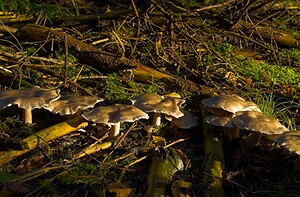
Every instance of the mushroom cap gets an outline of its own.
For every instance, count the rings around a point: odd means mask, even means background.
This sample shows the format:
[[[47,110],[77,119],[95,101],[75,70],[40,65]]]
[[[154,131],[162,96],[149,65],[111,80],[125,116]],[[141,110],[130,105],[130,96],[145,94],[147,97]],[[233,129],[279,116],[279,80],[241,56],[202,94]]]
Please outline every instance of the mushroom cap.
[[[74,114],[79,110],[84,110],[88,108],[92,108],[94,107],[96,103],[103,101],[103,99],[98,99],[94,97],[88,96],[82,96],[68,95],[64,95],[59,98],[59,99],[52,102],[50,106],[43,107],[46,109],[54,113],[58,113],[61,115],[69,115]]]
[[[176,118],[182,117],[184,115],[180,108],[185,101],[185,100],[177,98],[169,97],[165,98],[156,94],[142,94],[144,95],[137,96],[130,99],[131,100],[133,105],[142,110],[146,112],[150,112],[161,113],[172,116]]]
[[[245,101],[243,98],[236,95],[219,95],[221,96],[210,97],[212,98],[207,98],[202,100],[202,103],[207,110],[212,113],[219,115],[226,115],[229,113],[228,112],[233,114],[237,112],[238,111],[260,111],[256,104],[250,101]]]
[[[254,111],[238,111],[232,119],[233,124],[237,126],[238,128],[257,132],[268,134],[268,135],[279,134],[289,131],[289,130],[276,119],[272,117],[266,115],[260,112]]]
[[[232,117],[228,116],[224,116],[210,115],[205,118],[206,122],[215,126],[218,126],[231,128],[235,128],[237,127],[233,124],[232,119]]]
[[[289,151],[294,152],[296,152],[299,156],[300,154],[300,131],[290,131],[280,134],[272,135],[268,136],[270,139],[278,143],[279,143],[289,149]]]
[[[168,115],[173,116],[171,117],[179,118],[185,115],[184,114],[181,109],[183,102],[184,104],[185,100],[176,98],[167,97],[158,103],[153,106],[152,110],[147,111],[149,112],[162,113]]]
[[[15,104],[24,109],[29,109],[31,110],[37,108],[41,108],[45,106],[49,106],[52,102],[60,98],[59,89],[44,89],[36,87],[32,87],[34,88],[22,89],[5,90],[1,92],[0,93],[0,108],[4,108],[13,105],[11,104]]]
[[[152,106],[158,103],[164,99],[164,97],[157,94],[146,93],[138,96],[133,97],[130,99],[133,105],[147,112],[152,110]]]
[[[95,123],[103,123],[108,125],[109,126],[113,125],[119,122],[133,122],[139,119],[147,119],[150,117],[146,113],[134,106],[130,105],[118,104],[113,104],[115,105],[105,106],[100,106],[90,111],[83,113],[82,115],[86,120],[91,121]]]
[[[179,118],[175,118],[174,123],[175,121],[175,125],[179,128],[184,129],[188,129],[194,127],[198,125],[198,118],[190,113],[189,111],[182,109],[180,110],[182,111],[184,115],[183,116]]]

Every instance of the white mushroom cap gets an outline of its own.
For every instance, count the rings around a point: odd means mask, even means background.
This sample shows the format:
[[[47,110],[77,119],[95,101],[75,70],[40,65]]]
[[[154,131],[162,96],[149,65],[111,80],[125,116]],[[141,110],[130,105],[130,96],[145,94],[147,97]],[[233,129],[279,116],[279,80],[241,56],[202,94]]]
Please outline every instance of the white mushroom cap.
[[[19,107],[23,109],[24,118],[24,122],[27,123],[32,123],[32,114],[31,110],[37,108],[41,108],[49,105],[60,97],[59,90],[59,89],[54,90],[38,88],[39,87],[34,87],[32,88],[25,89],[19,90],[7,90],[0,92],[0,107],[3,108],[10,106],[14,104],[18,105]]]
[[[158,103],[154,105],[152,110],[149,111],[152,112],[161,113],[172,116],[176,118],[180,118],[180,117],[184,116],[184,114],[181,110],[182,104],[186,101],[182,99],[168,97],[164,99]]]
[[[133,122],[139,119],[147,119],[149,118],[148,114],[137,108],[135,106],[122,104],[113,104],[115,105],[105,106],[100,106],[94,109],[84,113],[82,115],[85,119],[91,121],[95,123],[103,123],[109,125],[119,122]]]
[[[198,125],[198,118],[190,113],[189,111],[182,109],[181,110],[183,113],[185,115],[179,118],[174,118],[174,120],[173,120],[175,125],[179,128],[184,129],[188,129],[194,127]]]
[[[57,100],[52,102],[50,106],[44,107],[46,109],[54,113],[58,113],[61,115],[69,115],[74,114],[79,110],[83,111],[84,110],[88,108],[92,108],[94,107],[96,103],[103,101],[103,99],[98,99],[94,97],[88,96],[83,96],[67,95],[63,95]]]
[[[139,109],[134,106],[130,105],[118,104],[113,104],[115,105],[105,106],[100,106],[90,111],[83,113],[82,115],[86,120],[91,121],[95,123],[103,123],[107,125],[112,127],[113,131],[110,132],[110,136],[113,137],[118,135],[119,133],[119,127],[121,122],[133,122],[139,119],[147,119],[150,117],[146,113]],[[117,125],[117,129],[116,130],[115,125]]]
[[[139,96],[131,98],[132,104],[138,108],[146,112],[153,112],[154,114],[153,120],[153,124],[157,126],[160,125],[161,113],[177,118],[181,117],[184,115],[180,108],[185,101],[185,100],[182,99],[169,97],[165,98],[156,94],[144,94]]]
[[[154,105],[158,103],[164,99],[164,97],[157,94],[153,94],[148,93],[133,97],[130,99],[133,105],[146,112],[151,111]]]
[[[235,128],[237,127],[233,124],[232,119],[232,117],[226,116],[219,116],[215,115],[212,115],[205,117],[206,122],[215,126],[218,126],[231,128]]]
[[[277,120],[274,118],[266,115],[260,112],[254,111],[240,111],[235,114],[235,115],[232,120],[233,124],[237,126],[238,128],[257,132],[262,133],[269,134],[267,135],[280,134],[289,131],[289,129],[288,129]]]
[[[268,136],[270,139],[284,146],[290,150],[288,151],[295,152],[299,155],[300,155],[300,131],[290,131],[280,134],[272,135]]]
[[[34,87],[33,88],[23,89],[19,89],[5,90],[1,92],[0,93],[0,108],[4,108],[13,105],[11,104],[15,104],[24,109],[29,109],[31,110],[37,108],[41,108],[49,105],[54,101],[60,98],[59,89],[53,90],[49,89],[45,89]]]
[[[202,103],[207,110],[212,113],[219,115],[228,115],[228,113],[232,113],[233,114],[237,112],[238,111],[260,111],[256,104],[250,101],[245,101],[243,98],[236,95],[221,95],[215,97],[204,99],[203,98]]]

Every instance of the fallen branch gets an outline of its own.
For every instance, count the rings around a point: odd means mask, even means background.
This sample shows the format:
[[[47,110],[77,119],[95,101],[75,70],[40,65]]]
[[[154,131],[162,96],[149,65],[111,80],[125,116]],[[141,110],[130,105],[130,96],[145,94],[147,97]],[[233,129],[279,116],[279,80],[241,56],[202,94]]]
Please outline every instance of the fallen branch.
[[[102,150],[107,149],[112,145],[112,142],[108,141],[110,142],[106,142],[93,144],[85,148],[78,153],[72,158],[73,160],[78,159],[87,155],[90,155],[94,153],[98,152]]]
[[[20,78],[18,76],[11,73],[7,70],[3,69],[0,67],[0,85],[3,85],[8,87],[19,88],[20,84],[22,86],[28,87],[32,87],[35,86],[23,80],[20,80]]]
[[[52,126],[37,132],[22,140],[23,143],[27,144],[28,148],[28,149],[17,151],[19,150],[1,151],[0,152],[0,166],[4,165],[10,161],[36,148],[36,147],[44,144],[55,139],[63,136],[79,129],[80,128],[85,127],[89,124],[80,116]]]
[[[165,81],[169,83],[175,83],[180,87],[184,86],[185,90],[196,92],[194,91],[198,91],[198,86],[194,83],[190,81],[181,79],[172,75],[160,72],[152,68],[146,66],[134,60],[129,59],[123,56],[118,56],[99,50],[98,48],[91,45],[83,42],[59,30],[31,24],[29,24],[21,28],[16,34],[20,39],[24,38],[28,41],[47,41],[50,35],[54,38],[61,44],[67,41],[70,53],[83,62],[87,64],[100,71],[110,72],[119,70],[132,69],[134,78],[134,80],[145,83],[150,83],[154,81]]]
[[[259,43],[259,42],[264,41],[262,42],[267,42],[271,44],[276,47],[278,47],[276,45],[288,48],[295,48],[300,49],[300,36],[297,36],[291,35],[285,32],[277,30],[272,27],[268,24],[264,24],[258,25],[248,24],[247,25],[245,21],[240,21],[236,26],[234,29],[237,30],[242,30],[245,34],[249,36],[249,38],[246,38],[245,35],[241,35],[235,32],[225,31],[223,31],[223,33],[232,35],[232,36],[245,38],[251,41],[258,42],[258,44],[264,47],[263,45]]]

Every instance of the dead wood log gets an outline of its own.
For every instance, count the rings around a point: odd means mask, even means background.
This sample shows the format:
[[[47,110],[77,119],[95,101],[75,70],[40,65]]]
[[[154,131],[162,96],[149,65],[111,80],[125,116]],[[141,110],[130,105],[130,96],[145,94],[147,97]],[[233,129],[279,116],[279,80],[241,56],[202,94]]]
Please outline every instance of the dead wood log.
[[[257,33],[261,35],[264,39],[272,43],[273,40],[275,40],[278,45],[281,46],[288,48],[295,48],[300,49],[300,37],[298,36],[294,36],[280,31],[276,30],[271,27],[267,26],[258,26],[257,28],[256,26]]]
[[[85,127],[89,124],[80,116],[52,126],[37,132],[22,140],[22,143],[26,144],[28,148],[29,149],[21,150],[0,151],[0,166],[4,165],[10,161],[36,148],[36,147],[47,143],[48,142],[65,135],[77,130],[80,128]]]
[[[249,36],[256,41],[262,41],[267,42],[277,47],[276,45],[288,48],[295,48],[300,49],[300,36],[294,36],[289,34],[285,32],[274,29],[271,25],[267,24],[263,24],[254,26],[252,24],[248,24],[244,21],[240,21],[234,28],[234,30],[242,30],[245,34]],[[238,37],[244,37],[234,32],[227,31],[223,31],[223,33]]]
[[[110,10],[112,11],[97,14],[85,15],[80,15],[64,17],[60,17],[52,18],[51,20],[47,20],[44,25],[51,25],[56,26],[61,25],[59,26],[76,25],[96,22],[99,20],[105,20],[110,19],[119,18],[123,16],[127,16],[135,12],[134,11],[133,9],[127,8],[129,9]],[[17,32],[17,28],[19,28],[27,24],[31,23],[35,23],[39,20],[36,18],[30,18],[26,19],[22,18],[18,19],[14,14],[13,20],[3,20],[3,24],[0,24],[0,32],[11,32],[15,33],[16,30]],[[12,27],[7,27],[10,26]]]
[[[0,68],[0,85],[1,85],[13,88],[19,88],[20,85],[26,87],[32,87],[35,86],[23,80],[20,80],[18,76],[10,73]]]
[[[134,60],[132,60],[122,56],[118,56],[102,51],[95,47],[89,44],[83,42],[57,29],[47,28],[47,27],[29,24],[21,28],[15,35],[20,38],[24,38],[28,41],[46,41],[50,38],[55,38],[59,43],[63,44],[66,40],[68,44],[69,50],[76,58],[98,70],[103,71],[110,72],[127,69],[132,69],[135,80],[141,82],[146,83],[158,81],[166,81],[170,84],[175,83],[180,87],[193,92],[198,91],[198,86],[193,82],[188,80],[184,80],[170,74],[163,73],[152,68],[146,66]]]

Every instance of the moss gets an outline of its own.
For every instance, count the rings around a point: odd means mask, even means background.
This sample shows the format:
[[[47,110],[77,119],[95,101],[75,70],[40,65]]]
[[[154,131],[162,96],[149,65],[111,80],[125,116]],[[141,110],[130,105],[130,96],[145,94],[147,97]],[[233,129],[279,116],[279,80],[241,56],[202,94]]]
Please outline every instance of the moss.
[[[270,64],[250,59],[243,62],[239,65],[235,67],[236,71],[241,75],[247,78],[249,78],[253,79],[256,84],[256,85],[264,87],[270,87],[274,85],[285,84],[292,85],[296,84],[300,82],[300,73],[292,69],[285,66],[274,65],[270,65]]]
[[[98,168],[96,165],[88,163],[79,163],[79,164],[70,169],[67,173],[62,173],[57,177],[60,182],[64,184],[69,185],[85,183],[92,183],[98,180],[100,176],[100,173]]]
[[[60,48],[61,49],[55,50],[55,53],[54,51],[56,58],[57,56],[57,59],[61,60],[65,60],[65,53],[64,49]],[[68,55],[68,59],[69,63],[73,63],[77,61],[77,59],[73,55],[69,53]]]
[[[287,62],[289,66],[291,66],[296,67],[300,69],[300,50],[298,49],[293,48],[291,49],[282,49],[279,54],[284,58],[285,62]]]
[[[105,98],[111,101],[112,102],[116,102],[120,101],[121,102],[128,99],[129,97],[133,95],[137,95],[143,93],[157,93],[159,90],[159,85],[153,83],[149,84],[143,84],[132,81],[123,82],[120,77],[118,73],[112,73],[107,76],[106,80],[105,78],[106,82],[103,88],[105,96]]]

